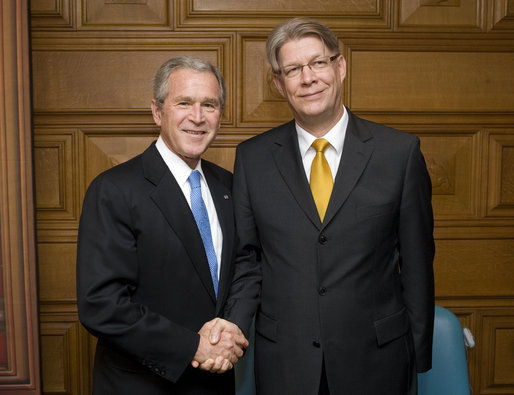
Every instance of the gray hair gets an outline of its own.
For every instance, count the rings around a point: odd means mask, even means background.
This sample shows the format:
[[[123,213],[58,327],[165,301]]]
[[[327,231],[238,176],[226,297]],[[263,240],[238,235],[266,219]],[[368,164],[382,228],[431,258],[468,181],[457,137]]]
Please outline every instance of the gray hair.
[[[291,40],[295,40],[310,36],[316,36],[328,49],[336,54],[340,53],[338,40],[334,33],[325,25],[313,19],[306,17],[298,17],[290,19],[275,27],[268,37],[266,44],[267,57],[274,73],[279,75],[280,71],[278,60],[278,54],[282,46]]]
[[[166,61],[158,70],[152,80],[153,96],[159,109],[162,110],[162,107],[169,93],[169,78],[172,72],[179,69],[185,69],[197,72],[206,72],[211,73],[217,78],[219,89],[219,99],[221,111],[223,111],[226,98],[226,90],[223,76],[217,68],[205,60],[188,56],[177,56]]]

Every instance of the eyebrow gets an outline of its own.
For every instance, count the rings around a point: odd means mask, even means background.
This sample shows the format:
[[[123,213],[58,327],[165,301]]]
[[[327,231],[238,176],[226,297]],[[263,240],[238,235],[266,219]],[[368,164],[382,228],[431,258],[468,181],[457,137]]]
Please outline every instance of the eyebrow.
[[[179,102],[183,101],[190,102],[194,102],[198,101],[202,103],[209,103],[219,105],[220,103],[219,99],[218,98],[210,97],[204,97],[198,100],[198,99],[188,96],[179,96],[172,98],[173,102]]]
[[[330,55],[321,54],[317,54],[319,55],[315,55],[306,63],[309,63],[313,61],[318,58],[325,57],[329,56]],[[287,67],[296,65],[300,65],[302,63],[297,62],[293,62],[291,63],[282,65],[284,66],[282,67]]]

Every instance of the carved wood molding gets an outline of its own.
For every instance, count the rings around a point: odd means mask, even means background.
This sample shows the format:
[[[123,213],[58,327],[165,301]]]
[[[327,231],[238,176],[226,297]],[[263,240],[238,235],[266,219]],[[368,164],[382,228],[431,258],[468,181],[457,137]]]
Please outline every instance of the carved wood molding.
[[[37,306],[36,265],[34,211],[31,139],[30,88],[28,28],[28,16],[27,1],[5,0],[0,3],[0,34],[1,40],[0,65],[0,154],[0,258],[3,290],[0,308],[2,313],[0,335],[0,392],[7,390],[14,390],[18,393],[32,394],[40,393],[39,350]]]
[[[514,29],[514,0],[492,0],[492,9],[489,13],[488,29],[495,31],[501,31],[512,32]]]
[[[299,2],[295,0],[283,0],[278,7],[276,0],[263,0],[259,1],[249,0],[174,0],[175,6],[175,22],[177,29],[211,29],[216,26],[226,26],[248,29],[269,30],[282,21],[289,18],[302,15],[312,17],[326,24],[335,29],[350,29],[355,27],[391,30],[392,23],[391,18],[392,0],[335,2],[330,0],[321,0],[314,2]]]

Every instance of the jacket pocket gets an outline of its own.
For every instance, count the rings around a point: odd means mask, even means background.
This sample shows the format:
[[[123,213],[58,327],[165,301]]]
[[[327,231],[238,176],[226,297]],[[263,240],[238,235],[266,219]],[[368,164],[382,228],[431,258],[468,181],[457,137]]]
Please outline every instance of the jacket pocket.
[[[410,326],[406,308],[400,309],[400,311],[382,319],[375,321],[375,325],[377,340],[378,345],[381,346],[389,342],[402,336],[408,332]]]
[[[362,219],[372,217],[390,214],[393,212],[396,205],[393,201],[392,203],[377,205],[357,207],[357,213],[358,217]]]
[[[259,312],[256,317],[255,326],[256,332],[261,335],[274,342],[277,342],[278,325],[278,321],[275,320],[267,316],[261,312]]]

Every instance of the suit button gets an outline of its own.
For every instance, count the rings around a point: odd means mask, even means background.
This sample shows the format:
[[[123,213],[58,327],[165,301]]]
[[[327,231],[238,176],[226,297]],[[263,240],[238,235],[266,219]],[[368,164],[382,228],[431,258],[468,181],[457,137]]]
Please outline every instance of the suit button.
[[[326,294],[327,290],[325,287],[320,287],[319,290],[319,295],[323,296],[324,295]]]
[[[323,234],[319,236],[319,242],[320,244],[324,244],[326,243],[328,239],[327,238],[327,237]]]
[[[314,340],[312,343],[313,346],[317,348],[320,348],[321,345],[319,341],[318,340]]]

